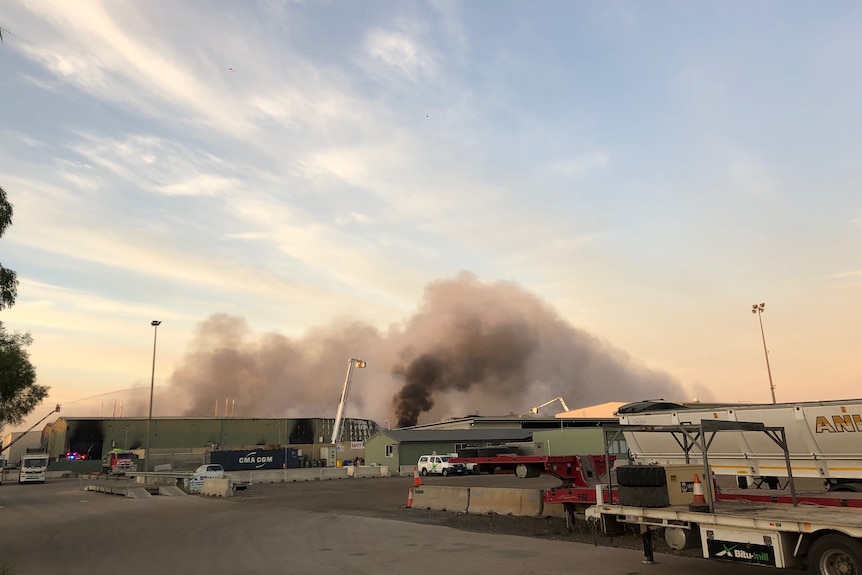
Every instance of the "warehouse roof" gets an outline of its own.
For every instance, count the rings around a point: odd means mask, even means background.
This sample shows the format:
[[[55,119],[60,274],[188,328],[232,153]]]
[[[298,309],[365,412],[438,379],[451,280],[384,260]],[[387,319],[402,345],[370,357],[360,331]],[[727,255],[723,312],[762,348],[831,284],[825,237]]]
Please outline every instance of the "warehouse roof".
[[[533,430],[525,429],[509,429],[475,428],[473,429],[413,429],[381,430],[377,432],[387,436],[398,442],[436,442],[479,441],[531,441]]]

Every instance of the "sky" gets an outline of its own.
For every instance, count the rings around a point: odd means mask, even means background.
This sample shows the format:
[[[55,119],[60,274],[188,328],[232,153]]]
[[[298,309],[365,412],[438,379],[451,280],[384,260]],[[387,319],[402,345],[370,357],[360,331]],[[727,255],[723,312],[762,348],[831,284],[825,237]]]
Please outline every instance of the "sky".
[[[778,402],[859,398],[862,339],[862,143],[861,6],[852,2],[718,2],[292,1],[6,1],[0,9],[2,93],[0,112],[0,183],[15,208],[13,224],[0,240],[0,261],[20,279],[16,305],[0,313],[6,328],[32,333],[31,360],[50,395],[27,422],[32,424],[59,403],[69,415],[143,414],[152,383],[157,415],[236,412],[248,416],[333,416],[351,356],[369,363],[352,375],[347,416],[396,421],[396,395],[419,357],[450,358],[458,342],[500,344],[499,334],[533,334],[519,349],[531,365],[493,362],[472,387],[464,371],[442,375],[423,420],[474,413],[521,413],[560,394],[570,406],[658,397],[756,403],[771,401],[764,342]],[[223,367],[227,351],[245,368]]]

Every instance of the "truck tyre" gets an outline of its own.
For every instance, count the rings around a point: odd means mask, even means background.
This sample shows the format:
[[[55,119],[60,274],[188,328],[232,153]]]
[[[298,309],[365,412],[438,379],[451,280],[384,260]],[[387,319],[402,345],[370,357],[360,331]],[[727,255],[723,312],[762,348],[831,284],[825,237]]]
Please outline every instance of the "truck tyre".
[[[428,474],[427,468],[422,468],[420,471],[420,475],[423,476],[427,476]]]
[[[808,571],[814,575],[837,575],[862,573],[862,543],[848,536],[840,534],[831,534],[820,537],[812,544],[808,552]]]
[[[666,484],[666,477],[665,470],[662,466],[644,465],[627,465],[616,468],[616,474],[617,482],[619,486],[640,487],[664,487]]]

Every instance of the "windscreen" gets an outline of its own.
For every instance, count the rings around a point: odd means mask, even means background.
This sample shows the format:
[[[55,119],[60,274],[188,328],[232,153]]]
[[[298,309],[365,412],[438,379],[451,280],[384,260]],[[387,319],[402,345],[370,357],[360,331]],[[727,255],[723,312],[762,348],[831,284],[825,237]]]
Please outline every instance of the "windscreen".
[[[23,465],[30,467],[40,467],[47,466],[48,462],[47,456],[43,457],[31,458],[26,458]]]

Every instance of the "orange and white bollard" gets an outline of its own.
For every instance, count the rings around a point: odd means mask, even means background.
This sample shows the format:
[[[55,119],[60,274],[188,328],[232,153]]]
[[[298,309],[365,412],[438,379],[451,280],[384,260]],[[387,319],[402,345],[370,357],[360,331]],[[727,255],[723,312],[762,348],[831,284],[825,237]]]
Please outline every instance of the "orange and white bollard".
[[[421,477],[418,470],[418,467],[414,467],[414,487],[418,487],[422,485],[422,482]]]
[[[411,486],[408,491],[408,493],[407,508],[411,508],[413,503],[414,497],[414,490]]]
[[[695,473],[693,484],[693,502],[689,506],[689,510],[694,511],[709,511],[710,509],[706,501],[701,483],[698,475]]]

